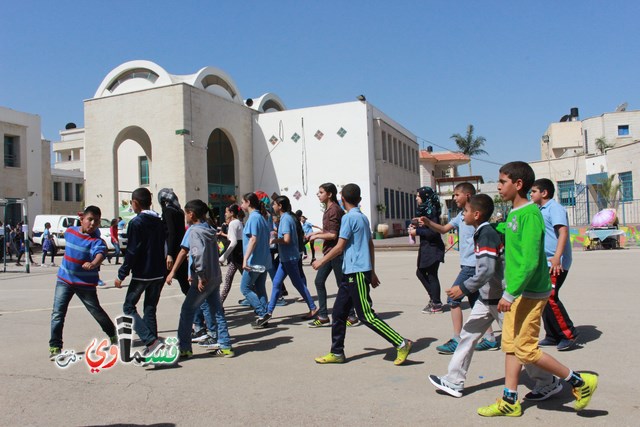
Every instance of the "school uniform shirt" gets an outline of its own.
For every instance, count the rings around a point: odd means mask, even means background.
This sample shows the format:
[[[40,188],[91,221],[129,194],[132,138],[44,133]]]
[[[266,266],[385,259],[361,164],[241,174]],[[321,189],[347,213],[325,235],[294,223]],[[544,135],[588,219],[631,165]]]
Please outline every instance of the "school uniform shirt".
[[[555,226],[564,226],[569,228],[567,210],[553,199],[549,199],[543,206],[540,206],[540,211],[543,217],[545,225],[545,252],[548,259],[553,257],[557,248],[558,236]],[[562,269],[568,270],[572,263],[572,250],[570,238],[567,239],[561,260]],[[552,265],[548,260],[548,266]]]
[[[478,290],[479,296],[482,300],[491,304],[497,304],[503,293],[504,261],[503,257],[504,251],[504,246],[500,236],[496,230],[487,222],[483,222],[476,230],[474,236],[474,251],[476,259],[476,263],[475,274],[461,285],[460,288],[467,296]]]
[[[296,261],[300,258],[300,254],[298,246],[298,236],[295,224],[296,220],[289,212],[285,212],[280,218],[278,229],[278,238],[284,238],[285,233],[290,235],[290,243],[286,244],[282,243],[278,244],[279,259],[283,262]]]
[[[323,232],[330,233],[339,233],[341,229],[341,220],[345,213],[338,203],[333,202],[326,210],[323,215]],[[337,243],[337,239],[332,240],[324,240],[322,251],[325,256]]]
[[[303,230],[305,235],[311,234],[313,230],[313,226],[307,219],[305,222],[301,224]]]
[[[448,223],[458,230],[459,237],[460,259],[460,265],[463,266],[476,267],[476,260],[474,252],[474,235],[475,231],[474,227],[466,224],[463,219],[463,212],[459,213]]]
[[[270,229],[268,223],[257,210],[254,210],[248,217],[243,230],[243,253],[247,253],[249,241],[252,236],[256,236],[257,241],[251,254],[248,259],[248,265],[260,265],[265,266],[268,271],[272,268],[272,264],[269,246],[270,236]]]
[[[188,267],[189,275],[193,280],[194,284],[197,279],[206,279],[208,284],[218,286],[221,282],[221,272],[218,259],[218,254],[216,232],[208,223],[198,223],[189,227],[186,231],[180,246],[188,252]]]
[[[66,245],[63,259],[57,274],[57,278],[68,284],[73,285],[96,286],[99,281],[99,266],[92,270],[85,270],[81,267],[84,263],[93,261],[96,256],[101,253],[106,256],[107,248],[104,242],[100,237],[100,232],[98,228],[91,234],[82,233],[80,226],[71,226],[66,229],[65,234]]]
[[[359,208],[354,207],[343,216],[339,234],[339,238],[344,239],[347,241],[343,259],[343,273],[348,274],[359,272],[367,272],[372,270],[369,243],[371,239],[371,230],[368,218],[361,212]]]

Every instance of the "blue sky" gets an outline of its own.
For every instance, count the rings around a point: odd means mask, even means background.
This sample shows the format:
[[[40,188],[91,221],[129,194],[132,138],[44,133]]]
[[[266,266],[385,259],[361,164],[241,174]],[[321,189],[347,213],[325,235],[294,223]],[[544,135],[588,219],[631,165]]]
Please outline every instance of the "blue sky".
[[[640,1],[541,1],[533,2],[477,1],[438,2],[434,1],[331,1],[315,2],[293,1],[171,1],[4,1],[0,36],[0,106],[41,115],[44,137],[55,141],[67,122],[83,125],[83,100],[91,98],[105,75],[121,63],[136,59],[152,60],[173,74],[190,74],[207,65],[224,69],[235,81],[243,97],[256,97],[268,91],[278,94],[290,108],[350,101],[360,94],[418,136],[436,150],[457,149],[449,137],[473,123],[477,134],[485,137],[488,155],[479,158],[496,164],[514,160],[539,160],[539,140],[549,123],[558,120],[573,107],[579,107],[582,119],[613,110],[618,104],[629,101],[629,109],[640,109],[640,86],[637,75],[640,68],[640,46],[636,32]],[[472,172],[484,175],[486,181],[496,179],[498,165],[474,160]]]

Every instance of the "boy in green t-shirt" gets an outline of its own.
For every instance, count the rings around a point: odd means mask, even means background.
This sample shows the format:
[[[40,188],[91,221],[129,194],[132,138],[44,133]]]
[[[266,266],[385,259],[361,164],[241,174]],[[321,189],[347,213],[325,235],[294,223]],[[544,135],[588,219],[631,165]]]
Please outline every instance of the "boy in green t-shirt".
[[[527,163],[518,161],[505,164],[500,170],[498,190],[503,200],[512,202],[513,208],[509,214],[505,226],[505,290],[498,304],[498,311],[505,312],[502,333],[502,350],[506,353],[505,370],[505,386],[502,397],[496,403],[478,409],[478,414],[484,416],[520,416],[522,412],[517,393],[518,379],[523,365],[530,371],[543,370],[567,381],[573,388],[573,393],[576,398],[575,409],[579,411],[585,408],[589,403],[598,383],[598,375],[583,373],[577,374],[551,356],[542,352],[538,345],[542,311],[552,291],[544,248],[545,225],[538,207],[527,199],[527,194],[535,179],[534,171]]]

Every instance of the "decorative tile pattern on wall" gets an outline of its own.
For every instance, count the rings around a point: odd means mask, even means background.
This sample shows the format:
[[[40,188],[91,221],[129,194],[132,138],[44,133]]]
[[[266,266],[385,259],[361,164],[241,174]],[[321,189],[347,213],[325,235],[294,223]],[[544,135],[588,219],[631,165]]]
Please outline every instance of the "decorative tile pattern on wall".
[[[296,191],[293,195],[293,197],[297,200],[299,200],[302,196],[302,194],[298,191]]]
[[[291,138],[296,144],[300,138],[300,137],[301,136],[296,133],[294,133]]]
[[[338,130],[337,134],[342,138],[346,135],[347,131],[342,127]]]
[[[274,135],[272,135],[272,136],[269,140],[269,142],[273,145],[274,145],[278,142],[278,138]]]
[[[321,140],[324,135],[319,129],[315,134],[314,136],[319,140]]]

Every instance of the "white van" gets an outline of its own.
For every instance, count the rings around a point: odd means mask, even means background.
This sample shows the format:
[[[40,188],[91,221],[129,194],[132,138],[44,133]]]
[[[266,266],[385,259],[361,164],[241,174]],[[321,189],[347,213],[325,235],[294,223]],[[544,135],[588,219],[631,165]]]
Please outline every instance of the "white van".
[[[64,237],[64,233],[69,226],[80,226],[80,218],[76,215],[37,215],[35,218],[33,228],[32,227],[34,244],[42,245],[42,238],[45,228],[47,222],[51,224],[50,231],[53,237],[55,243],[58,248],[63,248],[67,245]],[[103,218],[99,229],[101,237],[110,251],[114,249],[110,236],[110,220]],[[126,248],[126,230],[120,230],[119,235],[120,245],[122,249]]]

